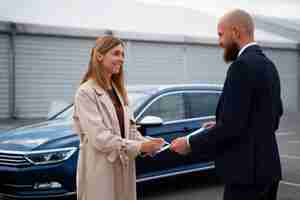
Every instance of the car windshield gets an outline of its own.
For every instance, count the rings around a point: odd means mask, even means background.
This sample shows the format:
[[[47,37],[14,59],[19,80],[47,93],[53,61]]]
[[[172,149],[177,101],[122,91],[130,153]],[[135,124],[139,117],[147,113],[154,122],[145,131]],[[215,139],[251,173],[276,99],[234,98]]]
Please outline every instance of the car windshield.
[[[143,92],[132,91],[128,91],[130,106],[131,104],[131,109],[134,110],[142,104],[146,98],[150,96],[151,95]],[[62,119],[71,120],[72,118],[73,110],[73,106],[71,106],[69,105],[68,107],[63,109],[54,119]]]
[[[129,100],[131,108],[133,111],[142,104],[145,100],[146,99],[151,95],[140,92],[130,92],[130,90],[128,94],[129,96]]]

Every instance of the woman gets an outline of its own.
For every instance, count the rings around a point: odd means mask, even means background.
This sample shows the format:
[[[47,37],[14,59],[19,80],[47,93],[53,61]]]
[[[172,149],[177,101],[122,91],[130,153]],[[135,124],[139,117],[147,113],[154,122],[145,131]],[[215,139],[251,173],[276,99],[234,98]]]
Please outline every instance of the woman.
[[[128,107],[129,104],[126,90],[124,86],[124,74],[123,70],[124,56],[124,45],[122,41],[112,36],[107,36],[96,39],[96,46],[92,49],[90,61],[88,69],[75,96],[74,123],[75,132],[80,136],[80,150],[77,173],[77,198],[80,200],[132,200],[136,199],[136,189],[135,164],[134,160],[140,153],[151,154],[158,150],[162,147],[164,140],[160,138],[148,140],[140,135],[131,119],[132,115]]]

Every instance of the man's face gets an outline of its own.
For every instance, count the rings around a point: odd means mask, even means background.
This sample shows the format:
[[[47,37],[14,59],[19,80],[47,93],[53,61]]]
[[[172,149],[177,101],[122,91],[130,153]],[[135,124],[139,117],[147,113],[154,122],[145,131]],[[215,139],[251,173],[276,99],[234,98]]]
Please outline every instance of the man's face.
[[[233,61],[237,58],[239,50],[239,47],[237,43],[233,38],[233,32],[231,28],[232,27],[227,26],[223,23],[222,22],[218,24],[218,27],[219,45],[222,48],[224,48],[224,52],[223,57],[225,62],[227,63]]]

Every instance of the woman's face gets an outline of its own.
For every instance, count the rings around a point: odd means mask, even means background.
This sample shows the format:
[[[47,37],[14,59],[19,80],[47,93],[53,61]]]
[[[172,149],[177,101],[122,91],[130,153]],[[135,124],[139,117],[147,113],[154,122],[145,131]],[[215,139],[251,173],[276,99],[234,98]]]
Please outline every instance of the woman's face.
[[[118,74],[122,65],[123,65],[124,61],[124,49],[122,45],[120,44],[117,46],[116,46],[110,50],[104,55],[102,60],[102,64],[107,73],[112,75],[114,74]]]

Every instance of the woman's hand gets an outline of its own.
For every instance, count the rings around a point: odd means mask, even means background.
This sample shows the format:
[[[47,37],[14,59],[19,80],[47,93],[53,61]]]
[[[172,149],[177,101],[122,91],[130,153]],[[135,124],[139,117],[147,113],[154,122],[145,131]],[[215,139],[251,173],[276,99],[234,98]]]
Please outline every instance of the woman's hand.
[[[162,148],[165,142],[166,141],[162,138],[154,138],[150,140],[142,143],[140,151],[143,153],[150,154],[152,154],[156,152]]]

